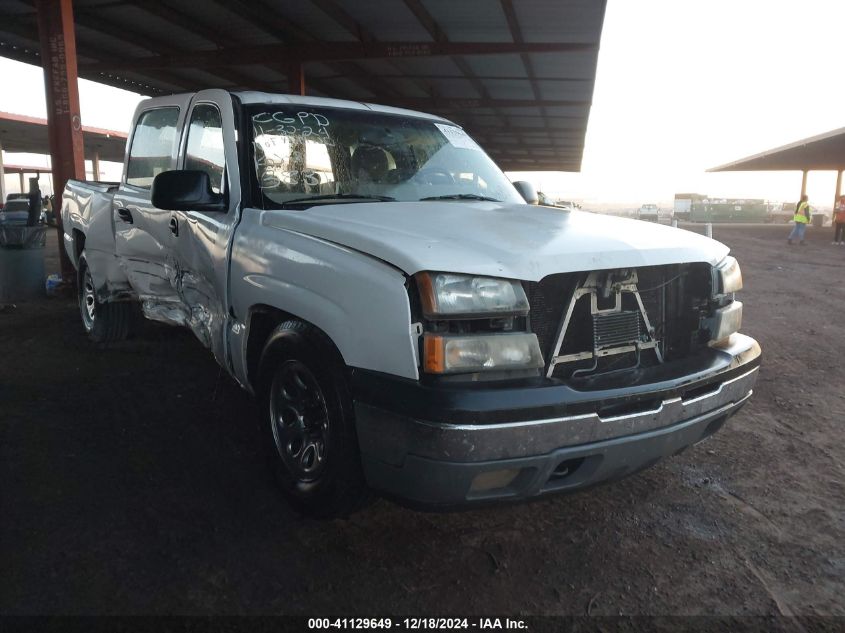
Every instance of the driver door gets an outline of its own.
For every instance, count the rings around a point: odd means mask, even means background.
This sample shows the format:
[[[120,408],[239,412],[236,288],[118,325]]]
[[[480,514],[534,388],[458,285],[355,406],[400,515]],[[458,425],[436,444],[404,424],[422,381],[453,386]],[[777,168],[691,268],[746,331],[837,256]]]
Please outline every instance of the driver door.
[[[170,211],[169,225],[173,228],[173,249],[176,269],[175,288],[185,309],[191,329],[206,346],[210,347],[219,363],[227,367],[228,284],[230,247],[240,215],[240,178],[237,158],[236,123],[231,94],[221,90],[205,90],[194,95],[185,123],[181,143],[179,168],[208,172],[213,191],[224,194],[227,203],[225,211]]]

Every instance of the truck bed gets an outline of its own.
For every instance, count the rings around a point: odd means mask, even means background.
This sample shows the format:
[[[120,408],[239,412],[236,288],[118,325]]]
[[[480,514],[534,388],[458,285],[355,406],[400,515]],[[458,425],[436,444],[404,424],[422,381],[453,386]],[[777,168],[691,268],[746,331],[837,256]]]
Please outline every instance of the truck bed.
[[[125,283],[125,277],[117,264],[113,220],[112,202],[119,183],[100,181],[87,181],[71,179],[67,182],[62,198],[61,208],[65,247],[72,262],[78,269],[80,256],[84,248],[97,288],[103,288],[117,284]]]

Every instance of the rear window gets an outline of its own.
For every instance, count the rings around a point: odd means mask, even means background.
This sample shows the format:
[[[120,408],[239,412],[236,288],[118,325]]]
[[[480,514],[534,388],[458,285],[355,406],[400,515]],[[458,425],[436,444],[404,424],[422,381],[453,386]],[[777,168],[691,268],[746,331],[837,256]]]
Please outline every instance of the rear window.
[[[171,161],[177,139],[176,131],[179,112],[179,107],[166,107],[147,111],[140,115],[133,136],[127,168],[126,184],[144,188],[150,188],[153,180],[157,174],[171,169]]]

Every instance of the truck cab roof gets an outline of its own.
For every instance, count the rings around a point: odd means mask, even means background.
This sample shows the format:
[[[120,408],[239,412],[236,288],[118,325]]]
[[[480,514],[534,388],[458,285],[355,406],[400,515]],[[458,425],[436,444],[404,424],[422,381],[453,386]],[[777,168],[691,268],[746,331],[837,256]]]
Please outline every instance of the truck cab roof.
[[[244,104],[258,104],[262,103],[275,104],[284,104],[316,106],[361,110],[367,110],[375,112],[408,116],[430,120],[455,124],[447,119],[428,113],[401,108],[363,102],[305,95],[293,95],[263,92],[259,91],[241,91],[232,93]]]
[[[270,93],[259,91],[234,91],[230,93],[239,99],[241,103],[248,105],[263,104],[297,105],[310,106],[339,108],[351,110],[361,110],[412,117],[456,125],[455,123],[445,118],[428,113],[407,109],[364,102],[305,95],[293,95],[278,93]],[[171,97],[188,96],[196,95],[195,91],[171,95]],[[142,102],[140,109],[146,109],[145,103],[159,99],[154,97]]]

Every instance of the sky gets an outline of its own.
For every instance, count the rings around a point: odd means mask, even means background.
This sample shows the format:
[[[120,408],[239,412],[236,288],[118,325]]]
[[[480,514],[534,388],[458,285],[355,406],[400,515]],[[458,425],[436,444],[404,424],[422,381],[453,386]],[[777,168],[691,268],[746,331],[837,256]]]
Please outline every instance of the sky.
[[[715,197],[760,198],[779,201],[797,200],[801,178],[800,172],[748,172],[708,174],[706,169],[794,141],[845,126],[845,2],[833,0],[608,0],[581,173],[542,172],[508,174],[514,179],[525,179],[555,198],[581,200],[585,207],[620,204],[671,203],[675,192],[697,192]],[[139,95],[80,79],[81,116],[84,125],[127,131]],[[43,79],[40,68],[0,58],[0,78],[16,90],[0,90],[0,110],[45,117]],[[808,192],[814,206],[830,206],[833,202],[835,173],[819,172],[809,175]],[[120,166],[105,166],[107,179],[119,174]],[[11,154],[5,161],[33,163],[38,157],[23,161]],[[18,178],[6,176],[12,191]]]

